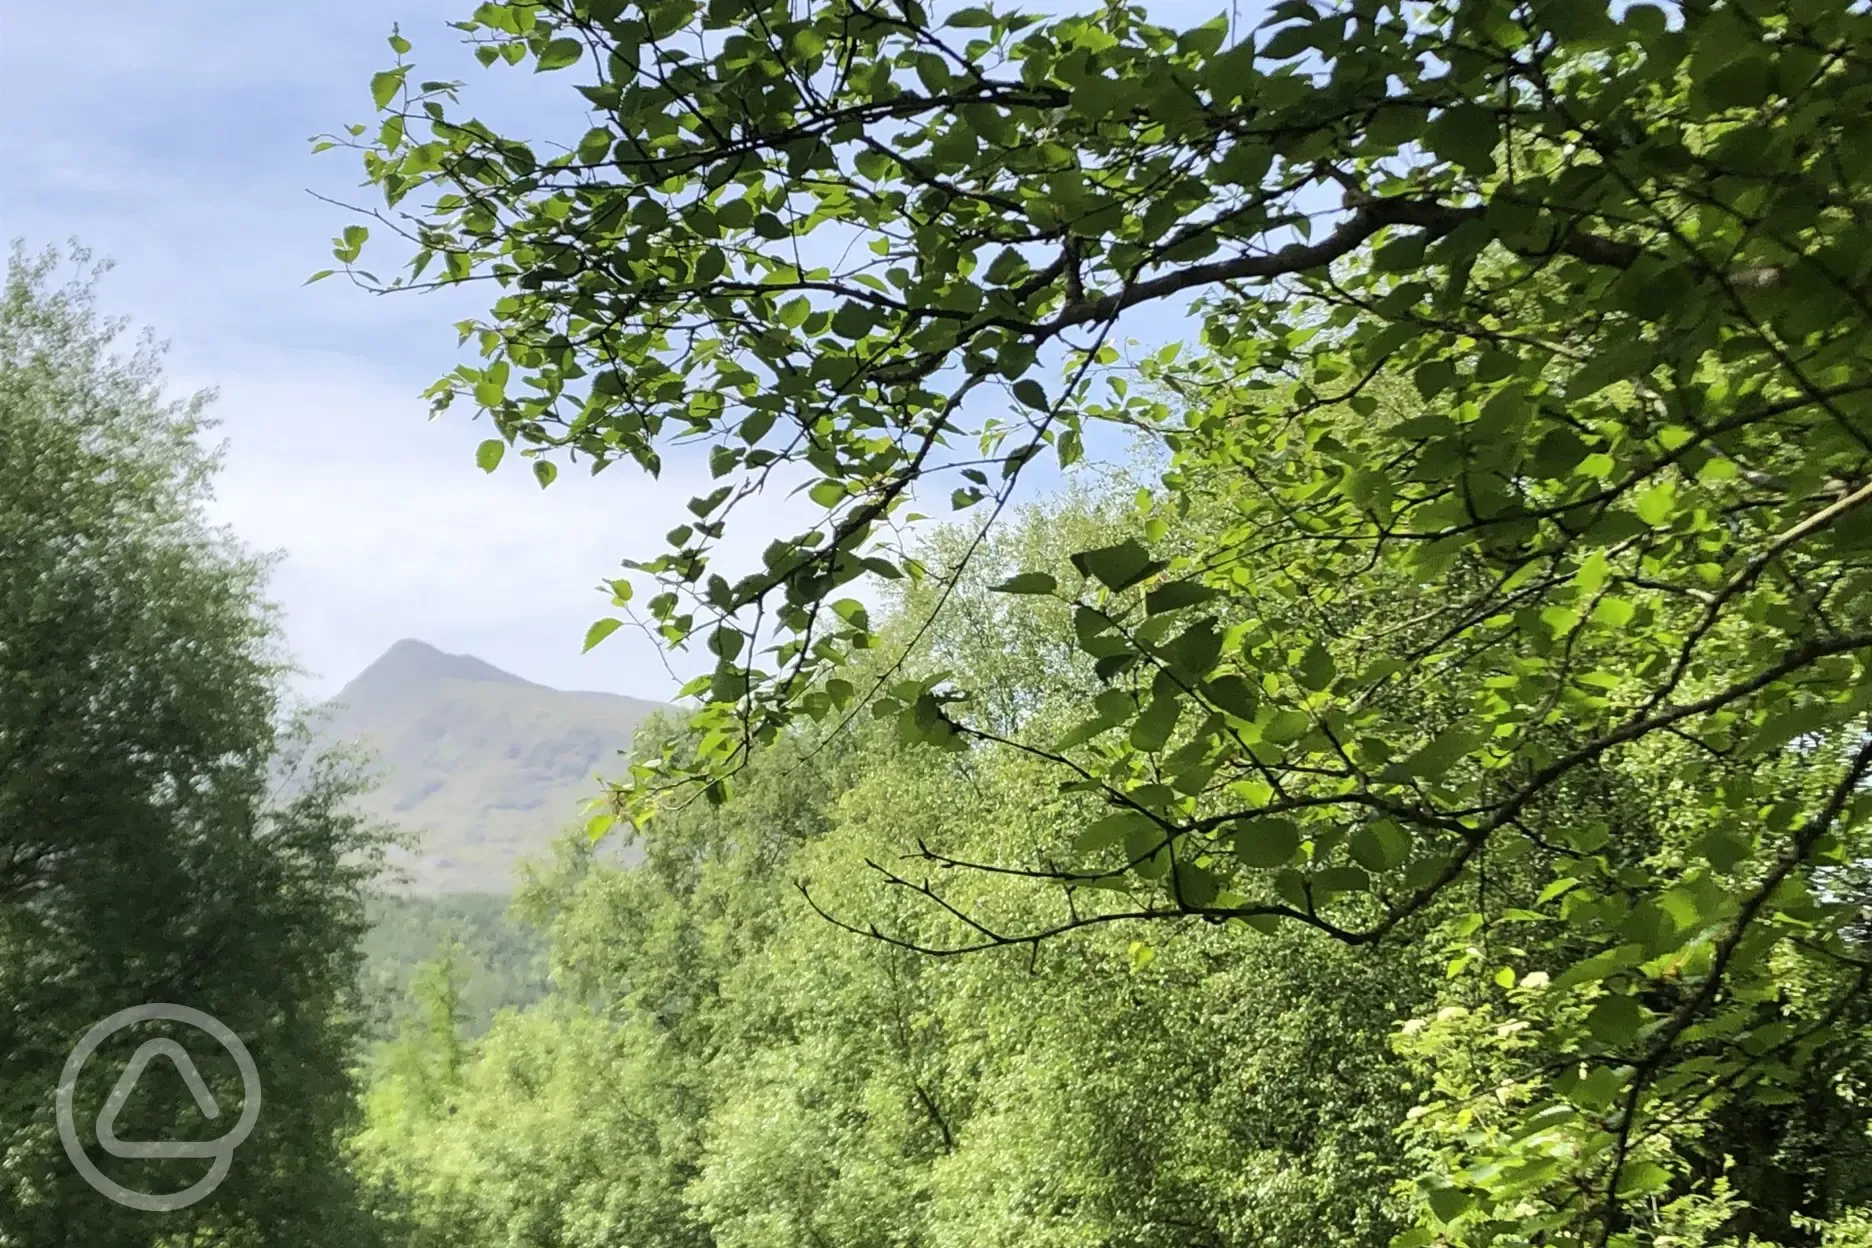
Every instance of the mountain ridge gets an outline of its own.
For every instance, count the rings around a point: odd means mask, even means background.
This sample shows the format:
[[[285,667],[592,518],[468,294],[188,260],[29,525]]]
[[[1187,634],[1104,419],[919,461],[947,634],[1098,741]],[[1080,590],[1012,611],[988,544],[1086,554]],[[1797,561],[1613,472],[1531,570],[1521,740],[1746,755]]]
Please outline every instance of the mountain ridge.
[[[493,682],[530,685],[537,684],[471,655],[450,653],[416,638],[403,638],[395,642],[347,683],[333,701],[341,701],[346,691],[392,672],[405,677],[418,674],[430,674],[441,677],[488,680]]]
[[[581,802],[600,793],[598,778],[628,748],[636,727],[668,705],[614,693],[560,690],[528,680],[469,654],[451,654],[418,639],[404,637],[351,679],[322,709],[314,738],[320,745],[361,744],[373,757],[380,784],[358,802],[364,813],[392,822],[419,839],[415,849],[393,855],[393,865],[406,874],[411,892],[430,894],[509,890],[524,859],[543,854],[555,836],[579,818]]]

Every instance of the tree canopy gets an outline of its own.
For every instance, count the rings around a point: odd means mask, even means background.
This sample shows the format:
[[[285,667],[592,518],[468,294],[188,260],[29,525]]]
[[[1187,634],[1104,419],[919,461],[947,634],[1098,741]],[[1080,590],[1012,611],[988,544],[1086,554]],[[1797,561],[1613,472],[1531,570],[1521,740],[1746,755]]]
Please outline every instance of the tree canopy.
[[[351,1069],[361,1021],[357,996],[365,891],[379,864],[383,837],[346,807],[356,781],[339,759],[300,757],[288,727],[273,618],[262,596],[265,566],[204,520],[203,499],[215,462],[204,441],[206,400],[166,398],[154,341],[125,345],[122,325],[97,313],[94,267],[85,253],[30,255],[16,248],[0,291],[0,653],[0,1071],[0,1246],[190,1243],[252,1248],[302,1240],[294,1222],[315,1219],[330,1244],[373,1243],[338,1148],[357,1111]],[[208,1012],[241,1037],[258,1063],[266,1108],[223,1185],[195,1206],[160,1214],[120,1206],[91,1188],[68,1161],[55,1128],[55,1096],[67,1056],[95,1022],[145,1002],[180,1002]],[[151,1023],[108,1039],[77,1081],[79,1136],[110,1177],[150,1196],[181,1192],[203,1176],[202,1159],[104,1159],[92,1133],[102,1105]],[[128,1141],[205,1138],[194,1100],[146,1092],[141,1082],[116,1120]],[[219,1107],[244,1106],[243,1080],[232,1062],[210,1052],[197,1065]]]
[[[1116,3],[1081,17],[879,3],[486,3],[461,25],[483,59],[565,73],[591,108],[591,129],[530,146],[464,114],[458,84],[417,81],[405,53],[371,84],[382,121],[348,133],[411,256],[387,281],[358,269],[368,227],[346,227],[336,258],[372,289],[492,281],[490,313],[460,327],[477,352],[430,392],[492,416],[483,469],[516,446],[544,486],[564,464],[704,457],[717,484],[640,570],[658,582],[646,609],[669,644],[704,643],[717,657],[690,740],[635,765],[620,807],[642,820],[695,788],[714,796],[789,724],[878,714],[933,748],[1023,756],[1061,792],[1053,842],[915,846],[910,866],[876,870],[940,921],[932,929],[896,911],[831,917],[917,950],[1019,947],[1112,922],[1298,923],[1355,947],[1437,931],[1478,996],[1410,1033],[1436,1081],[1411,1128],[1423,1158],[1414,1242],[1631,1244],[1685,1231],[1719,1190],[1693,1145],[1720,1119],[1798,1101],[1846,1041],[1872,970],[1863,946],[1872,493],[1871,15],[1839,0],[1635,4],[1288,0],[1255,29],[1221,20],[1177,31]],[[1103,427],[1143,433],[1168,462],[1120,531],[1007,575],[997,591],[1069,620],[1073,722],[1060,724],[916,658],[1038,456],[1071,466]],[[803,483],[819,518],[732,581],[711,558],[744,498]],[[899,540],[900,525],[942,496],[985,519],[935,561]],[[881,634],[854,587],[903,580],[925,624]],[[1188,348],[1127,357],[1125,334],[1194,301]],[[1034,885],[1015,907],[970,892],[982,874]]]
[[[359,1151],[364,1173],[407,1202],[411,1243],[718,1246],[1153,1245],[1284,1243],[1383,1245],[1408,1206],[1391,1187],[1410,1164],[1393,1132],[1417,1085],[1391,1052],[1391,1027],[1433,1000],[1440,966],[1420,953],[1334,947],[1297,928],[1268,937],[1217,927],[1188,932],[1145,957],[1115,928],[1054,945],[945,960],[850,936],[818,918],[791,883],[805,875],[823,906],[895,917],[936,937],[942,919],[898,896],[865,862],[898,851],[904,828],[961,849],[1053,840],[1060,798],[1047,792],[1044,765],[1013,753],[953,756],[897,741],[891,724],[867,721],[855,733],[813,729],[757,754],[734,801],[718,809],[699,802],[658,817],[641,833],[642,863],[622,868],[590,852],[576,832],[521,898],[520,909],[551,931],[556,993],[541,1005],[499,1016],[486,1036],[464,1045],[444,982],[425,986],[428,1010],[381,1065]],[[1024,611],[1001,617],[946,614],[937,640],[963,674],[984,680],[1027,649],[1060,643]],[[1028,556],[1092,531],[1083,514],[1057,513],[1021,526]],[[640,748],[651,755],[687,735],[676,719],[646,728]],[[1019,889],[978,876],[977,903],[1018,908]],[[1037,702],[1049,695],[1030,666],[1018,694]],[[914,618],[881,616],[887,633]]]
[[[997,745],[943,752],[901,739],[892,721],[863,719],[844,729],[816,724],[755,754],[731,803],[671,808],[635,832],[645,856],[634,868],[605,864],[576,832],[523,896],[520,909],[551,932],[555,994],[467,1040],[459,986],[441,966],[421,987],[424,1008],[378,1068],[358,1149],[361,1171],[406,1218],[408,1244],[863,1246],[1328,1244],[1377,1248],[1420,1225],[1465,1243],[1430,1219],[1464,1197],[1445,1188],[1450,1149],[1502,1137],[1501,1104],[1522,1105],[1529,1069],[1563,1062],[1544,1026],[1539,972],[1501,986],[1503,964],[1555,965],[1566,946],[1526,917],[1543,877],[1504,861],[1390,940],[1356,948],[1303,926],[1088,927],[1041,943],[934,960],[910,947],[953,939],[957,921],[876,870],[925,844],[955,855],[1046,856],[1072,840],[1074,797],[1051,791],[1047,761]],[[1788,1098],[1737,1096],[1643,1144],[1645,1163],[1672,1169],[1663,1198],[1634,1200],[1633,1231],[1677,1245],[1811,1244],[1820,1223],[1833,1244],[1850,1244],[1868,1196],[1863,1044],[1850,1025],[1820,1060],[1791,1075]],[[990,591],[1009,568],[1045,566],[1124,525],[1126,508],[1104,505],[1095,514],[1054,505],[988,543],[924,643],[957,680],[989,689],[1030,728],[1071,725],[1076,711],[1071,615],[1060,605]],[[1021,919],[1033,905],[1024,880],[982,871],[959,876],[944,895],[983,919]],[[929,584],[879,614],[882,636],[899,641],[923,621]],[[814,911],[876,921],[901,941],[856,940]],[[693,738],[674,721],[647,728],[638,748],[649,757]],[[1794,969],[1778,982],[1798,1002],[1813,982]],[[970,536],[959,532],[922,553],[949,558]],[[1487,926],[1465,931],[1470,905],[1482,906]],[[1570,1144],[1550,1123],[1540,1147]]]

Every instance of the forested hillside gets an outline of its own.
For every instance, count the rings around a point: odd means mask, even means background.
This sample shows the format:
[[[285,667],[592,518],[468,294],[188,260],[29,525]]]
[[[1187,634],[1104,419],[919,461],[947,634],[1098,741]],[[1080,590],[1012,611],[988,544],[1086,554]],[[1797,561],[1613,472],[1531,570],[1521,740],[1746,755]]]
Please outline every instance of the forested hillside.
[[[547,990],[546,942],[541,931],[510,913],[512,898],[508,894],[458,893],[432,897],[392,894],[374,897],[367,911],[371,929],[362,946],[365,1001],[374,1039],[387,1039],[411,1005],[411,995],[425,966],[445,964],[457,987],[462,1026],[467,1037],[479,1036],[499,1009],[524,1007],[542,998]]]

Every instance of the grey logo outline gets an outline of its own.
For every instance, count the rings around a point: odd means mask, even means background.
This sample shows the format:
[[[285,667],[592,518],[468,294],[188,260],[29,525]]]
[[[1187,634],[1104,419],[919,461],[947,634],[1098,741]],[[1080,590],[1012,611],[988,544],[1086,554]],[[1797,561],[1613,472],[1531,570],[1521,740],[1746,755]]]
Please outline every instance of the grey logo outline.
[[[234,1150],[250,1136],[261,1107],[261,1087],[257,1066],[240,1037],[211,1015],[181,1004],[155,1002],[123,1009],[96,1023],[69,1053],[56,1092],[57,1129],[66,1152],[78,1172],[94,1189],[120,1205],[151,1212],[167,1212],[185,1208],[210,1195],[229,1174]],[[202,1179],[177,1193],[151,1194],[128,1188],[104,1175],[86,1152],[75,1128],[75,1083],[85,1063],[106,1039],[133,1024],[160,1019],[179,1022],[209,1034],[232,1056],[242,1076],[244,1100],[240,1116],[226,1135],[210,1141],[123,1141],[114,1132],[116,1118],[149,1063],[157,1056],[166,1056],[176,1068],[205,1118],[218,1119],[221,1111],[185,1048],[166,1038],[148,1040],[136,1050],[97,1116],[98,1145],[109,1155],[124,1158],[213,1158],[210,1169]]]

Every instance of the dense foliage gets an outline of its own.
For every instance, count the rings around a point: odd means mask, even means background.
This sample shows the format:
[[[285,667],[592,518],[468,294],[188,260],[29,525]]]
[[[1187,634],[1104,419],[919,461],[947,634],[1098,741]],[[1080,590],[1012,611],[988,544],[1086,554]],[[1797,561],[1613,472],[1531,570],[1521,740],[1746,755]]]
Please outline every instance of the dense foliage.
[[[412,1244],[910,1245],[1384,1243],[1407,1207],[1390,1188],[1408,1164],[1393,1130],[1415,1098],[1389,1047],[1395,1024],[1433,1000],[1440,969],[1405,955],[1338,948],[1314,934],[1193,930],[1145,951],[1114,931],[1047,948],[944,961],[847,934],[821,918],[793,883],[808,877],[819,905],[920,921],[864,863],[901,850],[903,828],[959,848],[1055,841],[1060,804],[1035,783],[1045,771],[1017,754],[930,757],[882,725],[790,743],[759,755],[737,800],[718,810],[698,803],[651,824],[641,867],[603,866],[575,839],[519,902],[552,932],[556,995],[466,1044],[446,981],[423,985],[424,1015],[383,1058],[360,1151],[366,1171],[404,1202]],[[961,671],[986,678],[1029,649],[1062,644],[1024,614],[954,626],[940,639]],[[1004,691],[1055,717],[1069,709],[1028,670],[1029,679]],[[1052,516],[1030,527],[1029,552],[1063,523],[1083,534],[1085,516]],[[640,748],[652,754],[685,735],[668,723]],[[989,885],[976,900],[1019,906],[1018,890]]]
[[[1872,325],[1872,14],[1841,0],[1701,0],[1683,5],[1286,0],[1255,30],[1223,19],[1177,31],[1124,4],[1067,18],[920,3],[554,0],[481,6],[462,26],[483,57],[574,77],[593,124],[537,149],[462,114],[456,84],[416,82],[403,56],[371,84],[383,122],[350,134],[414,257],[387,283],[356,268],[369,231],[348,226],[335,254],[368,287],[495,282],[491,313],[460,328],[480,352],[431,391],[492,415],[482,468],[518,445],[544,486],[561,464],[704,455],[717,484],[640,570],[658,581],[649,616],[670,643],[704,642],[718,659],[690,736],[637,763],[619,809],[654,830],[697,791],[719,802],[786,730],[881,718],[967,776],[1020,767],[1035,833],[996,812],[971,829],[884,822],[909,859],[877,852],[868,895],[811,894],[829,917],[904,952],[1033,955],[1061,936],[1209,923],[1357,949],[1448,950],[1451,999],[1402,1034],[1425,1089],[1401,1131],[1411,1170],[1402,1243],[1615,1244],[1856,1234],[1864,1127],[1854,1063],[1871,967],[1863,942],[1872,704]],[[1047,449],[1070,467],[1101,428],[1149,439],[1168,467],[1117,531],[1005,572],[1001,594],[1036,604],[1065,715],[936,655],[1013,490]],[[823,514],[732,580],[711,559],[743,499],[798,482]],[[901,523],[943,495],[986,516],[973,538],[932,555],[901,543]],[[1188,348],[1127,358],[1124,333],[1195,299]],[[910,584],[897,631],[875,628],[855,586]],[[954,784],[930,813],[969,809],[976,791]],[[917,1200],[920,1188],[885,1183],[860,1201]],[[744,1185],[723,1208],[778,1214]]]
[[[1047,761],[996,744],[943,753],[900,740],[894,722],[864,720],[791,738],[755,756],[735,800],[719,808],[696,802],[648,823],[641,867],[603,867],[577,837],[521,897],[520,910],[552,932],[555,995],[469,1040],[456,985],[437,973],[419,987],[421,1010],[381,1059],[359,1157],[412,1244],[1079,1245],[1388,1244],[1420,1217],[1421,1182],[1443,1173],[1451,1146],[1500,1139],[1500,1112],[1515,1105],[1544,1010],[1542,972],[1501,980],[1501,965],[1530,955],[1506,934],[1534,929],[1538,875],[1507,861],[1392,940],[1354,947],[1302,926],[1201,925],[1153,934],[1093,925],[1041,944],[936,960],[908,945],[941,943],[954,924],[905,879],[921,858],[1057,853],[1072,840],[1071,797],[1050,793]],[[1647,1205],[1645,1232],[1659,1243],[1813,1243],[1815,1218],[1848,1243],[1870,1183],[1862,1042],[1849,1038],[1789,1081],[1788,1097],[1734,1102],[1645,1149],[1647,1163],[1676,1167],[1681,1195]],[[952,677],[993,689],[998,709],[1029,731],[1070,726],[1078,681],[1070,612],[988,589],[1011,568],[1062,564],[1072,544],[1123,526],[1123,509],[1050,508],[986,549],[925,642]],[[1023,879],[971,873],[945,894],[974,917],[1019,920],[1032,904]],[[893,640],[925,619],[927,585],[880,617]],[[1636,809],[1648,800],[1639,776],[1608,775],[1600,801]],[[667,723],[639,745],[648,757],[694,740]],[[839,922],[874,922],[902,944],[852,936]],[[1781,981],[1796,1003],[1810,981],[1797,971]],[[1479,929],[1463,916],[1474,898],[1488,918]]]
[[[212,461],[202,446],[203,402],[166,400],[152,343],[116,354],[121,326],[97,316],[88,259],[75,253],[71,282],[60,285],[61,257],[13,254],[0,300],[0,724],[0,1246],[182,1244],[237,1247],[304,1242],[294,1227],[317,1223],[324,1244],[366,1243],[369,1230],[339,1147],[355,1116],[358,945],[365,928],[363,893],[376,868],[382,838],[345,809],[352,782],[338,760],[294,758],[293,736],[280,730],[282,682],[259,564],[202,519]],[[122,1207],[91,1190],[68,1161],[55,1132],[54,1095],[67,1054],[96,1021],[149,1001],[182,1003],[211,1013],[242,1038],[259,1065],[266,1109],[219,1190],[195,1206],[163,1215]],[[111,1177],[150,1195],[178,1192],[202,1177],[201,1159],[113,1161],[98,1151],[91,1126],[132,1049],[166,1025],[145,1024],[111,1039],[86,1067],[76,1097],[80,1135]],[[125,1140],[210,1138],[191,1099],[142,1089],[122,1108],[117,1129]],[[210,1047],[195,1060],[229,1123],[244,1097],[239,1073]]]
[[[546,993],[545,943],[536,929],[509,916],[509,896],[489,893],[457,893],[434,896],[385,895],[373,899],[366,910],[371,927],[363,943],[363,987],[374,1034],[385,1039],[414,990],[420,968],[446,957],[453,961],[467,1034],[478,1035],[500,1009],[526,1007]]]

